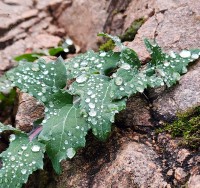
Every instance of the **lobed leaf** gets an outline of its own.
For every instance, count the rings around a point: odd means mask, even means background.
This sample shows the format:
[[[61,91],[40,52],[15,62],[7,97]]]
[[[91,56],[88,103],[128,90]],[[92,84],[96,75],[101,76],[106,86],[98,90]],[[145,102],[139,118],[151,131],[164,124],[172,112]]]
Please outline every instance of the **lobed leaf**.
[[[19,64],[19,66],[6,73],[7,78],[16,86],[22,90],[22,92],[24,92],[28,93],[33,96],[41,102],[48,106],[51,102],[52,104],[53,102],[54,108],[59,108],[63,106],[63,100],[65,104],[68,104],[72,102],[72,96],[70,95],[63,89],[66,85],[67,76],[66,75],[66,69],[63,63],[63,62],[62,58],[58,58],[55,62],[46,63],[43,59],[40,59],[35,63],[24,62]]]
[[[73,105],[67,105],[56,111],[53,112],[57,114],[55,116],[54,114],[49,116],[48,119],[44,120],[43,125],[43,129],[39,136],[40,140],[45,143],[47,153],[51,160],[54,168],[57,173],[61,172],[60,168],[60,164],[61,160],[68,158],[71,159],[75,154],[77,149],[85,146],[85,137],[89,128],[88,124],[86,123],[85,118],[81,117],[79,108],[72,104]]]
[[[156,43],[152,44],[146,39],[145,38],[145,42],[146,46],[150,53],[152,58],[144,72],[149,78],[148,85],[151,87],[157,87],[161,85],[164,85],[164,83],[169,87],[176,83],[180,78],[180,75],[186,73],[187,71],[187,67],[189,63],[194,61],[199,58],[200,53],[200,49],[192,50],[184,50],[179,54],[173,53],[175,52],[170,52],[170,55],[167,54],[163,52],[162,51],[161,49]]]
[[[104,140],[106,139],[111,130],[111,125],[114,121],[114,117],[116,113],[125,108],[125,100],[117,101],[113,101],[110,95],[112,83],[110,78],[102,75],[94,75],[86,76],[88,75],[83,75],[82,80],[78,77],[71,87],[70,90],[73,95],[79,95],[81,100],[80,102],[80,106],[82,114],[87,118],[87,122],[90,124],[94,135],[98,137],[99,139]]]
[[[10,141],[9,148],[5,151],[0,154],[0,159],[2,160],[3,164],[1,169],[0,170],[0,183],[1,187],[6,188],[12,188],[14,187],[19,188],[23,185],[22,184],[26,183],[30,174],[31,174],[38,169],[42,169],[43,167],[43,160],[45,148],[45,146],[37,141],[38,140],[30,141],[27,135],[14,128],[10,126],[5,126],[2,124],[0,124],[0,130],[2,131],[6,131],[8,130],[13,131],[16,133],[10,135]]]

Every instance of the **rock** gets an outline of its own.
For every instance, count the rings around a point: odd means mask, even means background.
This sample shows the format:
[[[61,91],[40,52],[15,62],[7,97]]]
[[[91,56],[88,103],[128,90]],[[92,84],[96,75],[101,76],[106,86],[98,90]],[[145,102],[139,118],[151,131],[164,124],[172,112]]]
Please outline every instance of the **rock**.
[[[71,6],[66,8],[58,19],[58,23],[64,28],[70,37],[71,38],[72,38],[74,42],[81,47],[82,51],[84,51],[88,49],[97,49],[96,38],[97,40],[97,35],[98,33],[103,31],[103,27],[108,15],[107,11],[110,1],[102,0],[104,1],[92,0],[85,1],[83,0],[73,0]]]
[[[38,10],[36,9],[31,9],[33,10],[29,10],[23,13],[21,16],[22,19],[25,20],[29,18],[36,17],[38,14]]]
[[[0,51],[0,72],[3,72],[11,68],[14,64],[13,58],[16,56],[25,52],[25,42],[24,40],[20,40],[16,42],[10,46],[6,47],[3,51]]]
[[[177,181],[182,182],[184,181],[188,174],[181,168],[180,167],[176,169],[175,170],[175,177]]]
[[[188,188],[200,188],[200,175],[193,175],[195,176],[191,176],[188,182],[188,186],[187,184]]]
[[[159,96],[155,99],[153,103],[154,111],[156,111],[159,116],[159,118],[165,120],[165,121],[169,121],[175,117],[177,112],[184,111],[191,107],[198,106],[200,103],[200,60],[198,63],[191,67],[190,71],[182,77],[178,84],[172,88],[164,92]]]
[[[133,127],[136,129],[144,129],[147,127],[152,126],[150,110],[148,103],[144,97],[145,96],[143,96],[138,95],[131,98],[127,101],[127,105],[126,109],[121,112],[117,115],[116,120],[117,124],[122,125],[128,127]]]
[[[58,44],[61,40],[61,38],[59,38],[59,37],[48,34],[39,34],[35,36],[31,36],[30,38],[25,39],[27,46],[27,48],[40,49],[48,49],[48,48],[57,46]],[[38,42],[35,42],[36,41]]]
[[[134,142],[125,144],[121,151],[117,153],[115,160],[107,164],[95,175],[93,188],[97,188],[102,187],[102,188],[117,187],[128,187],[153,187],[151,188],[160,187],[165,187],[167,184],[164,179],[160,171],[160,167],[155,162],[156,158],[158,157],[154,151],[150,148],[142,144]]]
[[[182,164],[186,158],[190,155],[190,152],[186,149],[181,149],[178,153],[177,157],[177,161]]]
[[[27,19],[34,16],[38,16],[37,15],[38,10],[34,9],[30,9],[30,7],[28,7],[32,5],[32,0],[27,0],[27,1],[22,3],[22,1],[20,0],[18,4],[8,5],[10,4],[3,3],[1,0],[0,5],[0,11],[1,9],[0,17],[1,21],[0,26],[0,36],[4,34],[12,28],[23,21],[25,19]]]
[[[25,93],[18,92],[18,98],[19,102],[18,103],[18,107],[15,119],[16,125],[16,127],[25,132],[30,132],[33,128],[33,122],[44,117],[44,106],[38,102],[37,101],[36,99]]]
[[[178,52],[183,49],[200,48],[199,44],[200,36],[196,31],[198,28],[200,31],[200,23],[197,17],[199,10],[196,0],[190,1],[186,1],[177,2],[169,1],[169,3],[165,3],[157,0],[153,2],[139,1],[141,2],[132,1],[132,5],[135,3],[139,10],[134,12],[130,13],[129,17],[126,18],[126,22],[130,24],[134,19],[138,18],[138,12],[140,12],[140,17],[145,15],[149,10],[142,11],[145,6],[151,9],[154,7],[155,11],[154,15],[149,18],[142,26],[139,30],[133,42],[126,43],[127,46],[133,48],[139,55],[141,60],[145,62],[149,59],[149,55],[146,50],[144,46],[143,39],[145,38],[156,39],[157,43],[166,51],[173,50]],[[153,99],[153,109],[157,114],[159,119],[165,120],[169,120],[173,119],[178,111],[184,111],[189,108],[200,104],[200,68],[200,60],[197,64],[190,68],[190,70],[187,74],[182,77],[178,85],[162,93],[160,93],[154,101]]]
[[[100,187],[98,188],[123,187],[131,187],[129,188],[138,187],[163,187],[167,186],[167,182],[165,181],[161,171],[161,167],[159,164],[159,160],[158,155],[154,152],[152,147],[138,142],[138,138],[142,135],[134,133],[130,130],[124,131],[120,129],[116,128],[113,131],[111,136],[106,143],[98,142],[93,138],[92,140],[90,137],[86,140],[88,144],[84,150],[78,152],[77,156],[71,161],[65,161],[62,163],[63,169],[62,175],[58,178],[56,187],[67,187],[86,188],[90,187],[93,188]]]

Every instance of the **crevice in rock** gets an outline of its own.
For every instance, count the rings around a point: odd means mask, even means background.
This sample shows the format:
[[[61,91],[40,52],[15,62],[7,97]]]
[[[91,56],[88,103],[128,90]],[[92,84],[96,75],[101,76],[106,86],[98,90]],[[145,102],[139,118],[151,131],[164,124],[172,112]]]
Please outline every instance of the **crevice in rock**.
[[[106,21],[105,22],[103,29],[104,32],[108,33],[112,33],[113,27],[112,29],[112,24],[114,16],[119,13],[124,13],[124,12],[128,6],[131,1],[132,0],[111,0],[111,1],[108,8],[107,12],[109,13]],[[121,28],[123,28],[123,25],[121,25]],[[122,24],[124,23],[123,21]],[[125,17],[124,18],[125,20]]]

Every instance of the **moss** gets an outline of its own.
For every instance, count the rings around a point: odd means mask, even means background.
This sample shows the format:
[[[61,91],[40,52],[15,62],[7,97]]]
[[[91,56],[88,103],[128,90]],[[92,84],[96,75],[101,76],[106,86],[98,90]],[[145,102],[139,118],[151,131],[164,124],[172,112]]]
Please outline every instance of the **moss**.
[[[127,41],[133,41],[133,38],[134,40],[136,33],[137,35],[137,32],[142,25],[145,21],[145,19],[143,18],[139,18],[141,19],[138,19],[132,22],[131,26],[127,29],[123,35],[120,36],[122,37],[120,37],[122,41],[122,42]]]
[[[115,46],[114,42],[110,39],[105,43],[103,44],[99,47],[100,52],[101,51],[109,51],[113,50]]]
[[[164,125],[164,128],[160,129],[159,132],[167,131],[168,132],[174,137],[182,137],[181,141],[180,142],[181,145],[184,145],[197,150],[200,145],[200,106],[188,110],[187,112],[177,114],[178,119],[171,124],[168,124]]]

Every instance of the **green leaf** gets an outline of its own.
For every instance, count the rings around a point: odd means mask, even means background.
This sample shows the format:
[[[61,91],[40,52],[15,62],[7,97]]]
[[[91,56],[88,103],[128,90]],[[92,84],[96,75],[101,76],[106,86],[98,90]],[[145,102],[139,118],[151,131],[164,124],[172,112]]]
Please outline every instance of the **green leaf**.
[[[77,149],[85,146],[85,137],[89,128],[87,123],[85,122],[85,118],[81,117],[80,113],[80,109],[78,108],[74,105],[67,105],[62,108],[56,111],[54,111],[54,114],[49,116],[48,119],[44,120],[43,125],[43,129],[39,136],[39,139],[46,144],[47,148],[46,146],[47,153],[51,160],[54,168],[57,173],[61,173],[60,164],[61,160],[68,158],[71,159],[75,154]]]
[[[14,86],[14,84],[12,84],[12,82],[7,79],[5,75],[3,76],[1,76],[0,79],[0,93],[2,93],[6,94],[10,93],[10,92]]]
[[[53,102],[54,108],[61,108],[63,105],[63,101],[65,101],[65,104],[71,104],[72,102],[72,96],[70,95],[63,89],[66,85],[67,76],[66,75],[66,69],[61,58],[59,58],[54,62],[46,63],[43,59],[39,59],[36,63],[30,63],[28,62],[20,63],[19,66],[6,73],[6,75],[10,81],[14,82],[12,83],[22,90],[22,92],[26,92],[33,96],[40,101],[47,105]]]
[[[136,68],[131,68],[129,64],[122,64],[122,65],[117,71],[117,72],[112,75],[113,79],[112,82],[111,93],[111,97],[114,99],[120,99],[124,97],[129,97],[132,95],[137,93],[138,92],[143,92],[146,87],[147,89],[147,79],[146,75],[142,73]]]
[[[0,154],[0,159],[2,160],[3,164],[2,168],[0,170],[0,183],[1,187],[6,188],[14,188],[12,187],[21,188],[22,184],[26,183],[28,179],[28,176],[38,169],[42,169],[43,167],[43,160],[45,148],[44,145],[35,140],[31,142],[26,134],[21,132],[10,126],[5,126],[2,124],[0,124],[0,130],[2,131],[11,130],[15,132],[15,134],[11,134],[10,137],[10,141],[9,148],[5,151]]]
[[[127,48],[125,49],[121,52],[120,58],[121,56],[121,62],[123,63],[127,63],[131,65],[133,67],[137,67],[137,68],[141,67],[141,63],[135,51],[131,49]]]
[[[14,60],[19,61],[24,61],[33,62],[38,59],[42,56],[46,55],[43,53],[26,53],[28,54],[23,54],[19,56],[16,56],[14,59]]]
[[[116,46],[118,46],[119,47],[121,51],[120,55],[120,59],[122,63],[127,63],[133,66],[133,67],[135,66],[140,67],[141,65],[141,63],[135,51],[131,49],[126,47],[127,46],[124,46],[119,37],[110,35],[108,34],[103,33],[99,33],[98,36],[101,36],[109,38],[115,42]]]
[[[165,82],[168,87],[169,87],[174,84],[180,79],[180,75],[187,72],[187,67],[189,63],[194,61],[199,58],[200,49],[192,50],[184,50],[179,54],[173,53],[175,52],[170,52],[170,55],[167,54],[163,52],[162,51],[161,49],[156,43],[152,44],[146,39],[145,38],[145,43],[151,55],[152,59],[145,70],[144,69],[144,74],[148,75],[149,76],[148,85],[151,87],[157,87],[161,85],[164,85]]]
[[[104,33],[100,33],[96,36],[100,36],[109,38],[114,41],[116,46],[117,46],[122,50],[126,48],[121,42],[120,38],[116,36],[114,36]]]
[[[76,78],[77,77],[83,74],[93,74],[97,73],[102,74],[106,74],[111,71],[118,66],[120,58],[119,60],[119,57],[120,53],[116,52],[104,52],[96,53],[93,51],[89,51],[84,54],[77,55],[77,56],[66,62],[66,66],[68,79]]]
[[[110,94],[112,82],[111,82],[110,78],[102,75],[91,75],[87,77],[88,76],[83,75],[82,80],[78,77],[71,87],[70,90],[73,94],[78,95],[81,97],[80,106],[82,114],[87,118],[87,122],[91,125],[92,129],[94,135],[98,137],[99,139],[104,140],[106,139],[111,130],[111,125],[114,121],[114,117],[116,113],[125,108],[125,102],[124,100],[118,101],[112,101]]]
[[[58,48],[51,48],[48,50],[49,54],[49,55],[54,56],[64,51],[65,50],[61,47],[56,47]]]

